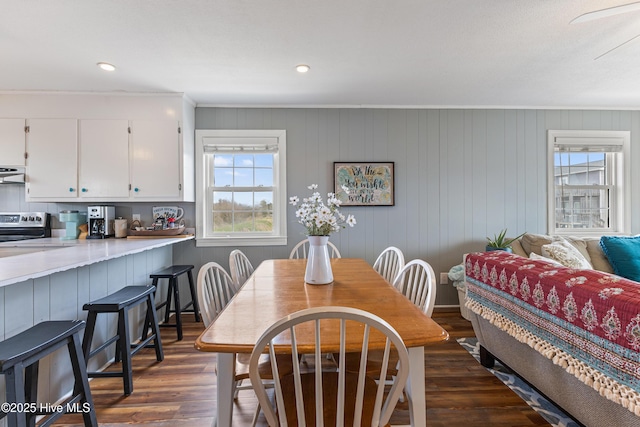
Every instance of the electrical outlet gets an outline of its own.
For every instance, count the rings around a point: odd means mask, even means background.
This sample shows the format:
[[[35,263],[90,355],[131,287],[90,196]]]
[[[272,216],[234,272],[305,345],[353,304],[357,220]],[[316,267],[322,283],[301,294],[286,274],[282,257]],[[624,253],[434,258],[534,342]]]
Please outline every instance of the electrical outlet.
[[[138,220],[136,221],[140,221],[140,214],[133,214],[132,216],[132,220],[134,221]]]
[[[444,272],[441,272],[440,275],[440,284],[448,284],[448,273]]]

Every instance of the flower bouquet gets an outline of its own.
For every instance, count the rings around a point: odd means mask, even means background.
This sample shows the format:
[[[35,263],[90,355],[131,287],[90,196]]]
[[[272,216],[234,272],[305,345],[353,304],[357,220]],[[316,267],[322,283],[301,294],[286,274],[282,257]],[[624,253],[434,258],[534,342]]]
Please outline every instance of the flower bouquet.
[[[296,212],[296,217],[299,218],[298,222],[304,226],[308,236],[328,236],[333,232],[337,232],[347,224],[352,227],[356,224],[356,220],[354,216],[350,214],[346,217],[338,210],[342,202],[336,198],[335,193],[328,193],[327,198],[327,203],[325,204],[319,192],[315,191],[318,187],[317,184],[312,184],[307,188],[314,191],[309,198],[303,198],[302,203]],[[292,196],[290,199],[290,205],[297,206],[300,200],[297,196]],[[348,194],[348,188],[343,186],[343,190]]]
[[[314,184],[307,187],[314,192],[311,196],[303,199],[296,212],[297,221],[305,227],[310,246],[305,275],[305,282],[311,284],[328,284],[333,282],[333,278],[327,245],[330,234],[346,227],[345,223],[352,228],[357,222],[353,215],[344,216],[339,210],[341,201],[337,199],[334,193],[328,193],[326,205],[320,193],[316,191],[318,186]],[[290,198],[290,205],[298,206],[300,200],[296,195]],[[348,189],[343,187],[344,191],[348,193]]]

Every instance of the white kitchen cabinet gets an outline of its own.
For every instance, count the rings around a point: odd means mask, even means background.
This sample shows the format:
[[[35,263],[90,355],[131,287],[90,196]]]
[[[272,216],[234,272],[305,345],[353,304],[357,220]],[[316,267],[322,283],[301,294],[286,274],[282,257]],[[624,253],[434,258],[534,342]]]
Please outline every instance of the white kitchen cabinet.
[[[182,143],[179,122],[171,120],[132,120],[131,125],[131,197],[136,200],[163,201],[176,201],[181,200],[183,191],[182,172]]]
[[[26,167],[26,202],[115,202],[122,201],[137,202],[193,202],[195,198],[194,150],[195,106],[180,94],[152,96],[55,96],[45,99],[57,109],[35,109],[42,104],[40,97],[32,101],[36,118],[26,115],[26,125],[32,130],[26,134],[26,143],[19,152]],[[19,126],[24,140],[24,122]],[[4,124],[0,118],[0,136]]]
[[[129,198],[129,120],[80,120],[78,145],[79,149],[79,173],[78,177],[79,187],[78,197],[83,200],[125,200]]]
[[[26,147],[27,157],[26,161],[27,171],[26,187],[27,195],[27,201],[35,200],[61,200],[76,199],[78,195],[77,128],[77,119],[29,119],[27,123],[28,129],[26,140]]]
[[[25,159],[24,155],[25,151],[25,119],[0,119],[0,151],[2,159],[1,164],[3,166],[25,166]]]

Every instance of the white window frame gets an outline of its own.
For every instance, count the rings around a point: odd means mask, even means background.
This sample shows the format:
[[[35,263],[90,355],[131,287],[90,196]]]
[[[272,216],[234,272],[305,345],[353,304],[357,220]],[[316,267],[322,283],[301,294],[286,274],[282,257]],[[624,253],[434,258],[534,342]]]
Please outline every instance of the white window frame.
[[[548,130],[548,160],[547,164],[548,174],[548,204],[548,235],[569,235],[600,236],[604,234],[630,234],[630,209],[631,203],[630,180],[630,131],[570,130]],[[610,200],[610,216],[611,226],[607,228],[593,228],[585,229],[569,228],[555,228],[555,213],[556,209],[555,200],[554,154],[556,145],[574,145],[578,147],[609,146],[616,147],[617,151],[607,153],[607,163],[612,165],[607,169],[613,188]]]
[[[286,130],[196,130],[196,246],[260,246],[287,245],[287,201],[286,178]],[[216,144],[234,146],[241,150],[243,144],[251,144],[251,140],[258,138],[267,138],[277,141],[277,151],[274,155],[274,178],[273,185],[274,189],[273,210],[273,233],[267,234],[253,234],[249,233],[245,235],[233,234],[222,236],[207,235],[206,230],[211,230],[213,222],[211,208],[213,201],[209,199],[207,188],[209,180],[207,165],[207,153],[205,149],[207,145]]]

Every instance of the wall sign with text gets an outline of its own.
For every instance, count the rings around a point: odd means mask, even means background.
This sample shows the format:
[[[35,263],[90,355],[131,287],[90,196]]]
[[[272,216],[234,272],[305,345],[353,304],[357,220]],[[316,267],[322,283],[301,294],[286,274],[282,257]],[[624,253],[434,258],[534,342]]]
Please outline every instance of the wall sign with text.
[[[334,162],[334,187],[337,198],[342,201],[342,206],[394,206],[394,162],[388,162],[371,163],[363,162],[355,163],[351,162]],[[343,189],[343,186],[347,187],[349,191],[348,195]]]

